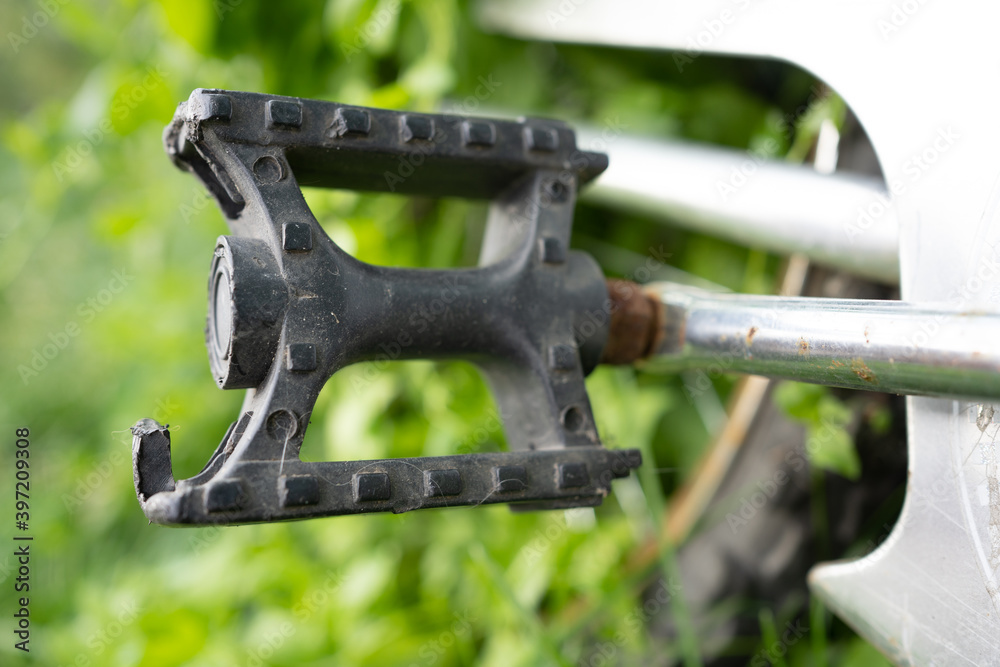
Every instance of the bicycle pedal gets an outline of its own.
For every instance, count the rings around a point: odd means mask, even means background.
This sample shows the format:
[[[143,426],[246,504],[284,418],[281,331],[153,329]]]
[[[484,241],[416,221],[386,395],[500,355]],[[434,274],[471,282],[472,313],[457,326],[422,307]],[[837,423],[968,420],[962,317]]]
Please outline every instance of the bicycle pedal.
[[[600,443],[583,379],[599,362],[608,336],[610,300],[601,270],[589,255],[568,249],[577,187],[596,177],[608,165],[605,155],[577,150],[572,129],[552,119],[512,121],[390,111],[254,93],[198,89],[180,107],[164,134],[165,148],[177,166],[199,177],[219,203],[232,233],[218,238],[210,272],[206,343],[213,375],[221,389],[248,389],[241,412],[200,474],[176,483],[171,470],[169,429],[150,419],[140,420],[132,429],[135,492],[148,519],[163,524],[249,523],[368,512],[506,503],[530,510],[599,505],[614,480],[642,463],[638,450],[607,451]],[[475,362],[491,383],[512,452],[346,462],[302,462],[298,454],[320,389],[339,368],[378,357],[389,347],[395,359],[460,358]],[[492,200],[478,268],[445,270],[405,269],[368,265],[348,255],[323,232],[304,199],[299,184],[439,197],[452,196]]]

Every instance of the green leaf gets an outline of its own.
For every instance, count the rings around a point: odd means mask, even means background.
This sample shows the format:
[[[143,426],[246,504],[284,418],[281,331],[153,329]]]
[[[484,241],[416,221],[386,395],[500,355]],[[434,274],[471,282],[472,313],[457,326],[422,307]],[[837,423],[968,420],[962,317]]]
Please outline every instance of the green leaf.
[[[860,476],[861,465],[853,439],[844,428],[836,426],[834,422],[828,421],[817,427],[809,427],[806,449],[810,462],[817,467],[839,474],[849,479],[855,480]]]
[[[773,394],[774,402],[792,419],[806,426],[807,432],[805,450],[812,465],[841,475],[849,479],[857,479],[861,471],[861,465],[852,436],[847,429],[853,417],[853,411],[830,393],[828,388],[820,385],[791,382],[780,383]]]

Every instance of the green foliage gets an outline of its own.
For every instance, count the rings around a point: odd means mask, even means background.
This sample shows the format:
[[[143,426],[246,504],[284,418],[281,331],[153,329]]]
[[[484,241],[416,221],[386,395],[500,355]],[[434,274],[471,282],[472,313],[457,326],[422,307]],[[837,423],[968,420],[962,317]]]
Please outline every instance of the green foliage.
[[[806,426],[807,432],[805,451],[811,463],[817,467],[835,472],[850,479],[857,479],[861,472],[861,465],[853,439],[847,428],[853,417],[851,409],[830,393],[829,389],[823,386],[803,383],[782,382],[774,393],[774,401],[792,418]]]
[[[242,89],[425,111],[472,101],[481,76],[501,83],[481,107],[602,124],[616,122],[629,131],[718,142],[744,149],[776,135],[785,151],[792,140],[769,123],[806,99],[810,78],[787,72],[762,95],[732,78],[746,67],[702,58],[682,75],[667,68],[662,55],[521,42],[483,34],[471,22],[468,3],[456,1],[331,0],[326,3],[272,3],[243,0],[54,2],[57,12],[26,43],[3,50],[0,80],[6,94],[0,108],[0,367],[3,462],[10,461],[14,427],[32,429],[33,652],[15,657],[9,641],[0,646],[3,663],[54,665],[562,665],[586,662],[605,644],[625,664],[668,663],[680,650],[646,631],[642,596],[650,573],[631,571],[632,556],[659,530],[663,499],[691,471],[712,429],[682,397],[682,379],[603,369],[587,380],[602,434],[614,446],[644,448],[643,479],[622,480],[603,508],[562,513],[518,514],[496,507],[230,528],[168,529],[147,525],[132,491],[129,426],[146,415],[171,424],[175,473],[179,479],[197,473],[239,409],[240,393],[217,391],[210,376],[203,346],[205,279],[215,238],[226,231],[217,208],[191,177],[176,170],[163,154],[160,136],[176,105],[198,86]],[[309,460],[433,455],[504,448],[492,397],[469,364],[414,362],[382,368],[361,365],[341,372],[321,394],[302,456]],[[309,190],[307,200],[335,242],[365,261],[396,266],[467,266],[475,263],[485,209],[479,204]],[[771,291],[779,259],[633,216],[581,205],[573,243],[597,256],[610,274],[631,275],[654,247],[673,252],[671,264],[735,289]],[[17,33],[40,5],[21,0],[0,6],[0,24]],[[841,427],[836,405],[819,397],[802,414],[814,424],[828,417]],[[850,473],[850,458],[835,444],[820,462]],[[672,595],[670,608],[684,627],[683,595]],[[714,387],[724,400],[732,381],[723,378]],[[688,632],[682,645],[689,656],[695,639]],[[660,564],[670,579],[671,555]]]

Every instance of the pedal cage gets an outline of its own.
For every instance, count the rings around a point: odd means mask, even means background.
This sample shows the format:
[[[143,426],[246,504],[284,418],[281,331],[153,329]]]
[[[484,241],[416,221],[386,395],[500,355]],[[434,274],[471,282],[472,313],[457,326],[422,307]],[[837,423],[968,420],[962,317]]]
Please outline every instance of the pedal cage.
[[[402,512],[420,508],[508,503],[522,509],[549,509],[599,505],[615,480],[642,463],[638,450],[605,450],[598,436],[583,379],[599,361],[607,336],[609,299],[600,267],[586,254],[568,249],[576,189],[606,169],[607,156],[577,150],[571,128],[552,120],[504,121],[396,112],[261,94],[198,89],[180,107],[164,134],[165,148],[177,166],[198,176],[218,202],[233,233],[217,241],[210,274],[206,342],[213,374],[221,389],[248,389],[241,412],[200,474],[175,483],[171,469],[169,429],[151,419],[140,420],[132,429],[135,492],[148,519],[162,524],[214,524],[263,522],[381,511]],[[338,369],[357,362],[385,358],[388,349],[393,359],[462,358],[476,363],[492,385],[512,452],[345,462],[302,462],[298,452],[320,389]],[[315,220],[298,185],[492,200],[478,268],[431,270],[382,267],[360,262],[335,245]]]

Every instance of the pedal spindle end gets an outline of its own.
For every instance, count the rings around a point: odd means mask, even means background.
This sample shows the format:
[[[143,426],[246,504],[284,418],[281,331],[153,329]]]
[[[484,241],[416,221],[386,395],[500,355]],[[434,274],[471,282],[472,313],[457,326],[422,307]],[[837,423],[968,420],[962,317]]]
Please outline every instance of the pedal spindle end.
[[[206,331],[206,342],[213,374],[220,389],[255,388],[263,381],[275,357],[283,317],[288,301],[288,290],[271,251],[262,240],[222,235],[217,242],[209,278],[209,304]]]

